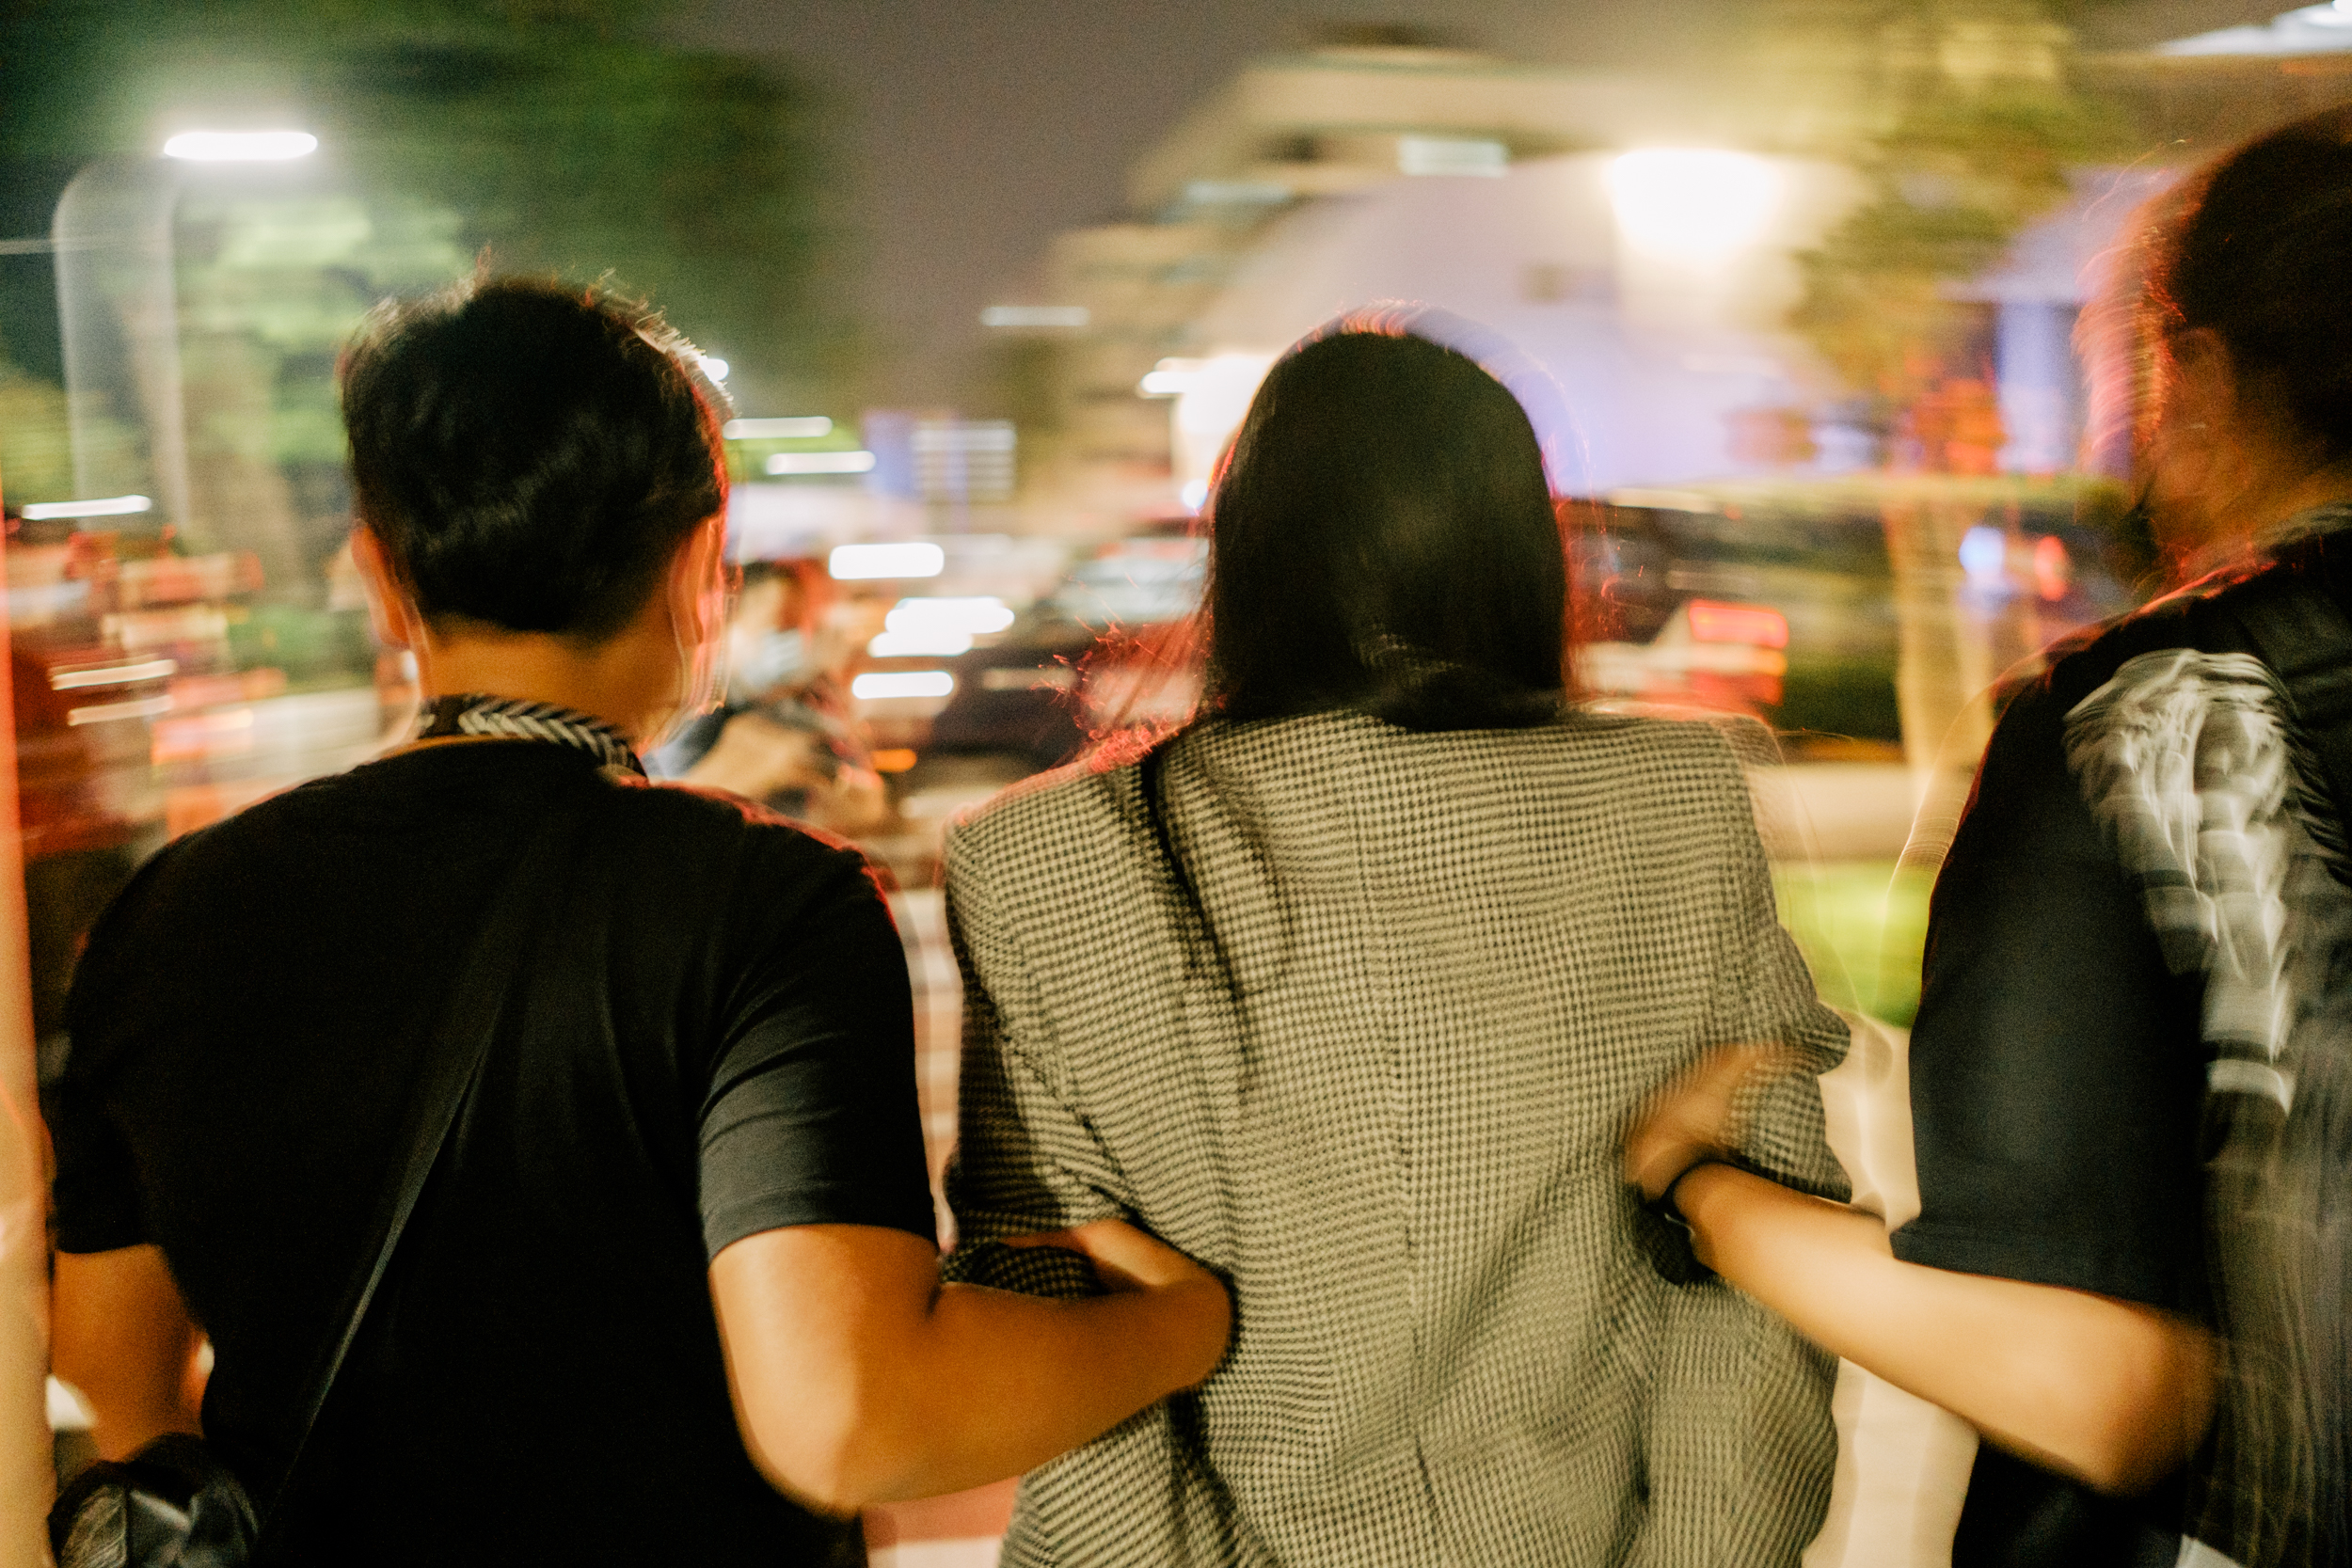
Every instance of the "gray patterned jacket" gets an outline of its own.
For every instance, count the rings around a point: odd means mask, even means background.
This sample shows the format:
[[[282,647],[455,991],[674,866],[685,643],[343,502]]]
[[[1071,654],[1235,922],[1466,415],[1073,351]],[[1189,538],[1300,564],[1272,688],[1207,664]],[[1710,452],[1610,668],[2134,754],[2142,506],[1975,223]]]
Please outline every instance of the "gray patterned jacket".
[[[1072,768],[1009,792],[952,829],[946,856],[950,917],[967,990],[960,1149],[948,1184],[961,1237],[950,1275],[1035,1291],[1073,1292],[1069,1256],[1004,1249],[992,1239],[1124,1214],[1230,1277],[1239,1304],[1234,1349],[1215,1378],[1026,1477],[1003,1554],[1006,1564],[1792,1564],[1822,1517],[1834,1456],[1830,1360],[1723,1285],[1666,1286],[1637,1253],[1615,1159],[1618,1131],[1643,1096],[1715,1042],[1779,1037],[1816,1073],[1838,1060],[1847,1038],[1779,925],[1740,767],[1710,725],[1582,716],[1534,730],[1412,734],[1355,714],[1191,729],[1143,764]],[[1794,1075],[1759,1094],[1746,1152],[1805,1187],[1843,1194],[1811,1076]]]

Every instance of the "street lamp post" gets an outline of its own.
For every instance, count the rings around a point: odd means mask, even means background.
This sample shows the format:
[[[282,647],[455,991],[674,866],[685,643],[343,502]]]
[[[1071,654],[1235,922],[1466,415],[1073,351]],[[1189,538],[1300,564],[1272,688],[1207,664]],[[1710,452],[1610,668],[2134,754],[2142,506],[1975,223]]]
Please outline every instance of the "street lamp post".
[[[69,184],[56,210],[52,227],[75,488],[82,497],[142,493],[155,498],[154,522],[185,527],[190,520],[191,499],[176,299],[172,225],[188,164],[278,162],[306,156],[317,148],[315,136],[293,131],[195,131],[167,140],[161,159],[107,159],[89,165]],[[107,437],[108,421],[128,425],[135,436],[128,452]]]

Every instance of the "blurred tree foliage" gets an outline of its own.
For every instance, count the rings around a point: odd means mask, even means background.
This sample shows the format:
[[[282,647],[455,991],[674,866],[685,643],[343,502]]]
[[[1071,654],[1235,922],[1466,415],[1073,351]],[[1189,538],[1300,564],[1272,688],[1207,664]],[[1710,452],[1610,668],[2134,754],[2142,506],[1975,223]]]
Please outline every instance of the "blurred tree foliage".
[[[2127,119],[2074,79],[2068,31],[2037,0],[1864,0],[1778,8],[1779,24],[1802,32],[1845,34],[1843,80],[1834,88],[1851,100],[1846,146],[1823,149],[1851,160],[1867,182],[1868,195],[1803,263],[1805,289],[1791,320],[1853,389],[1892,412],[1912,406],[1944,379],[1976,370],[1960,363],[1979,315],[1953,293],[1997,263],[2016,232],[2069,199],[2070,170],[2116,159],[2133,145]]]
[[[701,344],[737,367],[733,384],[759,402],[818,406],[847,369],[852,339],[823,279],[824,237],[833,225],[828,165],[808,91],[764,62],[675,50],[658,42],[656,0],[9,0],[0,14],[0,166],[11,188],[10,231],[38,232],[72,171],[97,156],[151,155],[170,130],[188,125],[296,124],[319,134],[326,161],[367,211],[342,219],[342,253],[315,258],[357,288],[411,285],[485,249],[496,268],[611,279],[656,300]],[[298,303],[265,289],[246,300],[262,317],[300,312]],[[261,337],[284,341],[283,319]]]

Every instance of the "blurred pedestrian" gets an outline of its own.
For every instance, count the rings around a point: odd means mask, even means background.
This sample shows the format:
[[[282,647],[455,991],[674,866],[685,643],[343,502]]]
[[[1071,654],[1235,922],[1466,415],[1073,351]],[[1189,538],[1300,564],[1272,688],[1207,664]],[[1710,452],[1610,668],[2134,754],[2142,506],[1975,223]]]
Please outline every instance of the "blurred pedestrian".
[[[376,315],[342,373],[360,520],[353,540],[382,636],[415,652],[427,721],[421,739],[383,759],[278,797],[164,849],[105,917],[75,982],[67,1068],[49,1107],[56,1150],[56,1370],[89,1401],[106,1456],[193,1431],[269,1515],[270,1548],[301,1562],[862,1562],[855,1510],[866,1500],[949,1491],[1022,1470],[1205,1374],[1224,1349],[1225,1295],[1200,1268],[1122,1227],[1063,1239],[1094,1252],[1119,1293],[1078,1309],[940,1285],[913,1073],[907,970],[866,863],[735,798],[644,785],[636,753],[696,706],[718,631],[724,485],[712,399],[684,342],[617,301],[526,282],[491,281]],[[199,1418],[179,1391],[199,1324],[216,1353]],[[307,1408],[348,1323],[351,1338],[313,1429]],[[377,1260],[398,1193],[416,1205],[388,1265]],[[353,1316],[373,1262],[382,1276],[373,1306]]]
[[[853,836],[871,832],[890,814],[865,725],[850,710],[819,613],[822,565],[815,561],[746,562],[728,620],[723,695],[714,710],[692,719],[646,761],[655,776],[736,793],[818,827]]]
[[[2175,569],[2210,575],[2095,634],[2055,650],[2047,670],[2007,705],[1934,894],[1910,1072],[1922,1212],[1889,1242],[1876,1223],[1708,1162],[1718,1135],[1707,1098],[1741,1069],[1718,1063],[1633,1140],[1629,1169],[1688,1217],[1701,1257],[1831,1349],[1971,1421],[1985,1437],[1954,1543],[1955,1564],[2243,1563],[2249,1568],[2352,1564],[2352,900],[2344,860],[2352,743],[2340,693],[2352,670],[2352,110],[2290,125],[2204,169],[2145,214],[2122,291],[2091,318],[2111,406],[2129,413],[2148,519]]]
[[[1717,1039],[1785,1040],[1792,1069],[1752,1097],[1750,1156],[1800,1187],[1842,1191],[1813,1079],[1846,1044],[1782,927],[1735,752],[1710,724],[1591,716],[1565,701],[1568,572],[1536,437],[1518,401],[1481,365],[1391,315],[1343,323],[1279,361],[1256,397],[1211,501],[1204,702],[1192,723],[1016,788],[949,832],[946,894],[967,990],[960,1154],[950,1175],[955,1276],[1039,1291],[1082,1291],[1085,1273],[998,1239],[1105,1216],[1130,1216],[1232,1280],[1240,1325],[1232,1359],[1209,1383],[1025,1479],[1004,1562],[1791,1564],[1822,1518],[1833,1457],[1829,1361],[1731,1291],[1668,1285],[1646,1259],[1612,1151],[1639,1100]]]

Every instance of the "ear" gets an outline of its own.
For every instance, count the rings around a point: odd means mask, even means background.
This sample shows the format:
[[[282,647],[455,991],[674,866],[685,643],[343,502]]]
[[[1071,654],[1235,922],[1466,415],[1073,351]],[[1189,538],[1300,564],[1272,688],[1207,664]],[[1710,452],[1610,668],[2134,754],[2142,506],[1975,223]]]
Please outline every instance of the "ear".
[[[2169,373],[2163,420],[2176,431],[2217,431],[2233,422],[2238,413],[2239,390],[2234,361],[2225,342],[2212,329],[2200,327],[2176,334],[2168,345]]]
[[[695,527],[672,559],[669,601],[675,615],[685,606],[694,624],[677,628],[684,640],[697,644],[720,637],[726,619],[725,515],[717,513]]]
[[[397,569],[382,541],[365,522],[355,524],[349,538],[353,559],[362,581],[369,607],[371,627],[377,641],[388,647],[414,650],[417,640],[415,634],[416,613]]]

